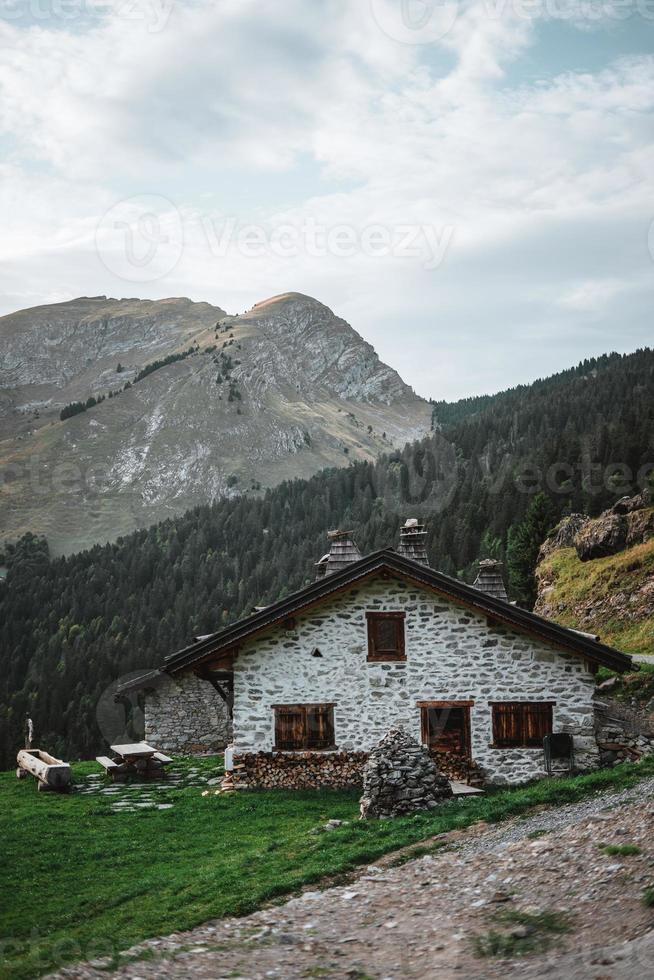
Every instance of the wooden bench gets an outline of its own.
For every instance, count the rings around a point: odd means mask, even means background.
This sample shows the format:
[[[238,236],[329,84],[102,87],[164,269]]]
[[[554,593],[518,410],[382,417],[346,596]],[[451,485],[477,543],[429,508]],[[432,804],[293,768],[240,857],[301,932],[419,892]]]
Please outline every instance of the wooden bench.
[[[113,776],[121,767],[115,762],[110,758],[106,756],[100,756],[96,757],[96,761],[105,769],[106,773]]]

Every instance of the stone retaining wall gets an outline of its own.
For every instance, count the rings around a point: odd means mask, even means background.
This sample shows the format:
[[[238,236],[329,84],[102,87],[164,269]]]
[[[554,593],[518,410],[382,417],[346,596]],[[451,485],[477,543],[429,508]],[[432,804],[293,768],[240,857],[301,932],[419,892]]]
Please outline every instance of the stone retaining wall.
[[[654,753],[654,733],[651,720],[624,703],[608,699],[598,700],[596,702],[596,734],[600,755],[601,764],[609,767],[626,760],[636,761],[643,756]]]

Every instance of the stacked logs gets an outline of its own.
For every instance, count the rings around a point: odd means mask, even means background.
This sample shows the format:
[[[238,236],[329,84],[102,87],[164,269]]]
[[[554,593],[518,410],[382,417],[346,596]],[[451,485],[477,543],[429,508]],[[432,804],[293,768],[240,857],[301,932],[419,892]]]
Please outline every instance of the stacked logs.
[[[441,773],[446,776],[449,780],[463,782],[473,786],[484,786],[485,776],[483,769],[471,759],[455,753],[440,750],[432,752],[433,758]]]
[[[281,753],[265,752],[243,754],[235,758],[232,780],[232,786],[237,789],[253,788],[274,789],[308,789],[329,788],[338,789],[362,786],[362,770],[368,753],[360,752],[308,752]]]

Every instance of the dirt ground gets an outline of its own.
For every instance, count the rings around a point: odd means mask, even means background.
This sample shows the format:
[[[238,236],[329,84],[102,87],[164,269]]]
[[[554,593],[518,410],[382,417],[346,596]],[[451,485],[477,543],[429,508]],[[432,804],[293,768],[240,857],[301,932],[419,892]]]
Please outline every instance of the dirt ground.
[[[143,942],[129,951],[113,976],[136,978],[236,978],[286,980],[311,977],[387,980],[514,977],[582,980],[643,980],[654,975],[654,909],[643,902],[644,889],[654,886],[654,781],[650,780],[625,794],[610,794],[489,828],[482,825],[449,835],[439,851],[393,867],[396,856],[365,869],[347,885],[308,893],[244,918],[210,922],[189,932]],[[65,969],[57,975],[62,980],[89,980],[106,976],[106,964],[98,963]],[[611,854],[606,845],[621,849]]]

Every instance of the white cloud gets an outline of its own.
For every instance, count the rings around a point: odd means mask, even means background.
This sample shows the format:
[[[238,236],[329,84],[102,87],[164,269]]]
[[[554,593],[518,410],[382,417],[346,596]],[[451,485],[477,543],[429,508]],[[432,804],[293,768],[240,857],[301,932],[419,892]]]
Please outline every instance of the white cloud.
[[[617,296],[628,286],[627,282],[617,279],[592,279],[581,282],[560,296],[559,303],[563,308],[582,313],[600,313],[605,310],[609,302]]]
[[[175,2],[161,31],[125,15],[124,3],[102,5],[92,19],[65,27],[60,23],[0,24],[0,129],[8,144],[2,175],[4,309],[81,293],[156,296],[187,294],[238,311],[267,295],[291,288],[312,293],[345,314],[424,394],[462,394],[521,381],[591,352],[645,341],[654,267],[647,246],[653,179],[654,58],[646,55],[613,58],[598,70],[544,75],[537,81],[507,83],[508,71],[542,43],[539,21],[506,9],[497,17],[484,1],[465,4],[444,38],[432,45],[400,44],[380,28],[368,4],[259,0]],[[424,247],[415,257],[317,254],[304,246],[287,258],[272,251],[250,259],[234,244],[219,256],[206,229],[220,228],[230,215],[242,225],[255,221],[269,233],[281,224],[348,226],[359,242],[372,224],[394,233],[405,225],[431,226],[437,238],[451,228],[452,240],[438,269],[426,268]],[[124,281],[95,253],[96,226],[109,207],[134,195],[160,195],[172,201],[170,228],[181,218],[184,246],[180,260],[164,278]],[[103,247],[120,250],[122,241],[109,237]],[[619,341],[614,322],[618,302],[621,310]]]

